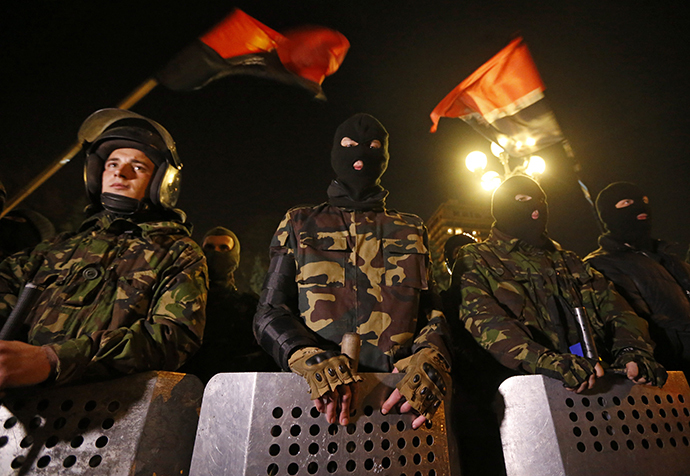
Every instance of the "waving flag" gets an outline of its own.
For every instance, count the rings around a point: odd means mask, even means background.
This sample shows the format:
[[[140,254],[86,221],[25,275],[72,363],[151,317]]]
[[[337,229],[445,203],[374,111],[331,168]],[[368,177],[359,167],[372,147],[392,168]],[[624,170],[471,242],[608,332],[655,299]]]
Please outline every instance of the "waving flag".
[[[305,87],[323,99],[321,85],[325,77],[337,71],[349,48],[349,41],[339,32],[322,27],[306,27],[282,34],[275,31],[240,10],[236,9],[216,26],[182,51],[155,76],[158,81],[170,89],[178,91],[188,91],[198,89],[221,77],[238,74],[259,76]]]
[[[435,107],[431,114],[433,125],[430,132],[435,132],[441,117],[461,118],[490,140],[499,144],[512,156],[521,157],[531,154],[540,149],[563,140],[562,133],[544,95],[545,88],[527,47],[521,38],[517,38],[462,82]]]

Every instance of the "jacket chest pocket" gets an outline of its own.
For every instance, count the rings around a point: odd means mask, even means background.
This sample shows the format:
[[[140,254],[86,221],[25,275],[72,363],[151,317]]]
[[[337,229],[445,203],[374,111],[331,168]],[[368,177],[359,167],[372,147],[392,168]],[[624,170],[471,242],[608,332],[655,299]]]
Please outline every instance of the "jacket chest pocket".
[[[58,278],[56,283],[59,287],[61,279],[63,279],[65,284],[61,292],[65,299],[63,303],[68,306],[75,307],[80,307],[92,304],[103,288],[105,283],[104,274],[104,270],[100,264],[90,264],[74,271],[71,276],[63,278]]]
[[[404,238],[406,239],[383,238],[382,242],[384,262],[384,284],[387,286],[405,286],[422,290],[428,288],[427,273],[427,249],[421,236],[417,236],[416,239]]]
[[[316,237],[302,231],[299,238],[299,248],[296,253],[297,263],[297,282],[302,285],[345,286],[345,267],[351,253],[351,249],[347,240],[347,232],[318,233]]]

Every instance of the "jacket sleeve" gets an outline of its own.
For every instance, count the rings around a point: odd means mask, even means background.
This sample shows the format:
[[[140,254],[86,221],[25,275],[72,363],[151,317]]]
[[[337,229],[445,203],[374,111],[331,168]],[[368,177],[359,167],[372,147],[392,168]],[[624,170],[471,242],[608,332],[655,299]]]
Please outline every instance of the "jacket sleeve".
[[[254,334],[257,341],[266,352],[270,354],[278,365],[284,370],[289,371],[288,360],[293,352],[302,347],[319,345],[316,337],[304,324],[300,319],[296,301],[297,297],[296,266],[294,255],[295,238],[290,221],[290,213],[288,212],[276,231],[271,243],[269,269],[265,278],[263,287],[253,325]]]
[[[613,283],[609,281],[600,273],[585,263],[586,268],[593,278],[591,282],[591,297],[587,298],[587,293],[583,291],[583,298],[591,300],[596,313],[604,326],[604,332],[607,345],[614,357],[624,348],[631,347],[653,353],[653,344],[649,334],[647,321],[635,313],[628,303],[616,290]]]
[[[48,344],[58,356],[56,383],[62,384],[76,380],[99,378],[152,370],[163,370],[174,371],[184,363],[201,345],[205,321],[205,313],[208,285],[206,259],[194,243],[185,243],[182,251],[174,261],[160,276],[154,287],[153,298],[144,318],[138,319],[131,326],[97,331],[71,339],[59,344]],[[124,312],[115,308],[113,312]]]
[[[505,367],[535,374],[537,361],[542,354],[550,350],[546,347],[538,343],[534,340],[529,328],[519,321],[508,305],[499,301],[494,294],[504,294],[507,299],[516,294],[507,289],[502,288],[489,272],[490,267],[477,250],[465,247],[455,266],[455,271],[452,278],[451,291],[460,297],[460,318],[475,340]]]
[[[418,331],[413,343],[412,352],[417,352],[420,348],[431,347],[438,351],[445,357],[446,361],[450,366],[452,359],[451,351],[452,345],[450,330],[443,311],[443,303],[436,291],[436,286],[430,264],[429,254],[426,255],[427,280],[429,289],[421,291],[420,298],[419,321],[421,327]],[[424,228],[423,236],[424,244],[428,250],[428,237],[426,229]]]

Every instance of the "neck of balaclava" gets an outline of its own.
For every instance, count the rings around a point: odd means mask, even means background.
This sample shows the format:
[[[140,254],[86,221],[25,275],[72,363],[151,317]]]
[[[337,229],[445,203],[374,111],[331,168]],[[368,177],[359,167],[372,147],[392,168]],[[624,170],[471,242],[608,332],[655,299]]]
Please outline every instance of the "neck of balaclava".
[[[497,222],[493,225],[501,231],[515,238],[517,238],[525,242],[534,247],[540,248],[544,248],[548,245],[549,241],[546,235],[546,230],[544,225],[538,221],[529,222],[525,221],[518,221],[514,222],[506,221]]]
[[[654,251],[654,241],[652,238],[649,230],[642,227],[638,227],[633,229],[609,231],[610,236],[614,239],[619,242],[625,243],[637,249],[647,251]]]
[[[378,182],[374,185],[360,190],[354,190],[346,184],[337,179],[332,181],[327,192],[329,199],[329,203],[334,206],[351,209],[360,210],[370,210],[383,209],[385,206],[385,202],[388,192]]]

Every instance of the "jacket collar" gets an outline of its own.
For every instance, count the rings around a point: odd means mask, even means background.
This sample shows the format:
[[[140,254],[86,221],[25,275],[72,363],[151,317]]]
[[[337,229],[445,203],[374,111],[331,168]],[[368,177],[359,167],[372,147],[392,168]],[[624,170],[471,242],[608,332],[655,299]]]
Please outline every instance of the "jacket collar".
[[[533,246],[500,230],[493,225],[487,240],[492,242],[506,253],[510,253],[519,248],[521,250],[531,254],[540,249]],[[563,251],[559,243],[547,237],[547,246],[545,249],[548,251]]]

